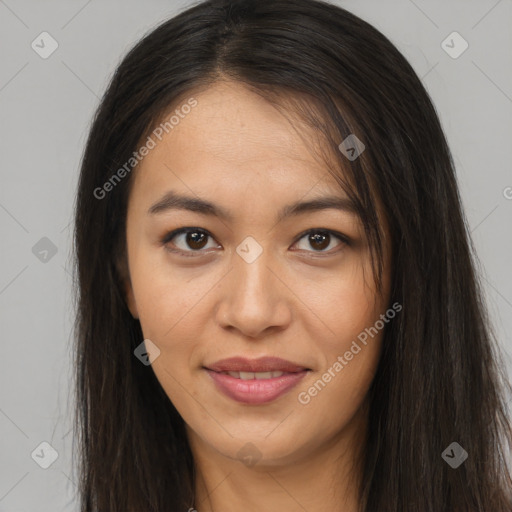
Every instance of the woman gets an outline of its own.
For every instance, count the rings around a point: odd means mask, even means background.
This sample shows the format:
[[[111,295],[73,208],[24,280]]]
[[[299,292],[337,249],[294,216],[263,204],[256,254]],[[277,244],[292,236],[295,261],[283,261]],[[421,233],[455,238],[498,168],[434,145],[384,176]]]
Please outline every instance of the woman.
[[[506,463],[512,434],[504,397],[505,380],[483,304],[449,150],[432,103],[409,63],[381,33],[349,12],[329,4],[311,0],[203,1],[156,28],[133,48],[119,66],[97,112],[85,150],[77,198],[75,236],[78,280],[77,389],[82,511],[273,511],[326,510],[352,512],[511,511],[512,478]]]

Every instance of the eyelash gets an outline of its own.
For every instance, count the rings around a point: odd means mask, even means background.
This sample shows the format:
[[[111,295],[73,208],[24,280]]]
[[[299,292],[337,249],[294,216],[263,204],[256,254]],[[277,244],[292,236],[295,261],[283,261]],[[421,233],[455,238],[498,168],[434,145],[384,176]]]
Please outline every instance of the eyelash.
[[[181,234],[196,233],[201,233],[213,239],[213,236],[208,231],[201,228],[191,227],[186,227],[184,228],[179,228],[168,233],[162,238],[161,243],[167,251],[174,253],[178,253],[186,257],[197,257],[206,251],[201,249],[197,250],[190,250],[186,251],[179,249],[172,249],[166,246],[172,239]],[[342,246],[350,245],[349,239],[344,235],[338,232],[329,229],[319,228],[312,228],[298,235],[294,245],[307,235],[314,234],[326,234],[332,237],[333,236],[339,240]],[[322,251],[305,251],[315,254],[323,254],[332,255],[333,252]],[[337,248],[334,252],[337,252],[341,249]]]

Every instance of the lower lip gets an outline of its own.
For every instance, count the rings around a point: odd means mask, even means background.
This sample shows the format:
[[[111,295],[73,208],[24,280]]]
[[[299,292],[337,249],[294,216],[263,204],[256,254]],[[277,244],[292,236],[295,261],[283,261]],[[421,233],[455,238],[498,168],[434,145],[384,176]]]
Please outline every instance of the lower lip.
[[[233,400],[244,403],[253,404],[261,404],[271,402],[289,391],[298,384],[306,374],[307,370],[299,372],[284,374],[281,376],[268,379],[260,379],[244,380],[235,378],[227,374],[221,373],[206,369],[207,372],[213,380],[218,389]]]

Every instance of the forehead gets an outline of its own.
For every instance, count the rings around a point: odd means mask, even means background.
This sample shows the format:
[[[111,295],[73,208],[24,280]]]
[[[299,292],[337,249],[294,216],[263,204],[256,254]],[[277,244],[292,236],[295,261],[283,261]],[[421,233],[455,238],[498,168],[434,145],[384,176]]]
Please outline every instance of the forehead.
[[[339,187],[333,177],[328,173],[326,163],[320,156],[326,152],[318,150],[323,144],[320,133],[304,123],[292,112],[277,108],[261,96],[237,82],[217,82],[206,89],[182,97],[164,117],[164,121],[177,111],[182,115],[174,117],[174,126],[161,134],[161,140],[155,139],[156,145],[143,160],[136,172],[135,180],[144,186],[162,186],[164,181],[170,183],[181,179],[195,185],[201,184],[203,191],[219,186],[237,187],[297,187],[297,191],[307,193],[307,186],[311,187],[317,184],[325,191],[339,191]],[[192,97],[197,103],[195,108],[180,110]]]

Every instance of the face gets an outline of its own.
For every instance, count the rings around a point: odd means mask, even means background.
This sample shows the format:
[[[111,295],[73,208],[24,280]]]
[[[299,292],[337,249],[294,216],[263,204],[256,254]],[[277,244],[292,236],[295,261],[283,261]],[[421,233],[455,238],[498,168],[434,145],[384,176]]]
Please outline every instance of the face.
[[[378,364],[382,333],[382,316],[388,308],[389,274],[389,246],[385,254],[383,297],[376,294],[370,266],[370,254],[360,222],[343,191],[304,141],[314,140],[314,133],[298,122],[293,126],[285,116],[259,96],[232,82],[218,83],[193,96],[198,103],[155,145],[137,168],[129,200],[127,219],[127,248],[129,275],[127,299],[131,313],[140,320],[143,334],[161,351],[151,365],[157,378],[186,423],[191,441],[233,459],[243,457],[245,449],[269,465],[290,462],[308,456],[350,430],[360,412]]]

